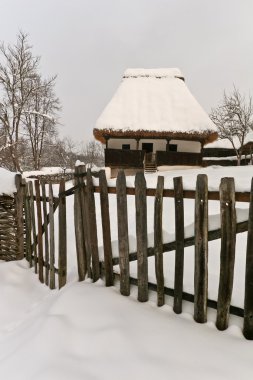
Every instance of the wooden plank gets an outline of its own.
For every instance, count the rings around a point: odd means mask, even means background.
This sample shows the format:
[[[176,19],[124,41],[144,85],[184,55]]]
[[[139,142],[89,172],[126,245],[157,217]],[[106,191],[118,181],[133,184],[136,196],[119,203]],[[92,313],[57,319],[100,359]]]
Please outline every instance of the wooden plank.
[[[84,235],[83,222],[85,215],[82,217],[82,196],[81,189],[77,189],[74,194],[74,213],[75,233],[76,243],[77,263],[78,269],[79,281],[84,281],[87,270],[86,254],[85,247]],[[76,185],[80,182],[79,178],[75,177],[75,185]],[[78,167],[75,168],[75,173],[78,174]]]
[[[22,177],[20,174],[16,174],[15,178],[15,182],[17,191],[15,195],[16,214],[17,230],[17,247],[18,249],[17,260],[23,259],[24,257],[24,227],[23,210],[24,192],[24,188],[22,185]]]
[[[79,194],[81,203],[81,210],[83,230],[84,248],[84,256],[86,263],[88,278],[92,278],[91,260],[92,256],[92,247],[91,245],[89,229],[90,225],[88,217],[89,213],[88,212],[88,208],[87,189],[86,185],[84,181],[84,176],[87,176],[86,167],[85,165],[79,165],[77,169],[78,180],[78,184],[82,186],[79,190]]]
[[[208,234],[208,241],[211,241],[216,240],[221,238],[221,231],[222,230],[218,229],[217,230],[209,231]],[[241,222],[236,225],[236,233],[240,233],[248,231],[248,221],[244,221],[246,222]],[[175,250],[176,248],[176,241],[168,243],[163,244],[163,249],[162,247],[163,252],[170,252]],[[192,237],[186,238],[184,240],[184,248],[189,247],[195,245],[195,236],[190,236]],[[137,259],[137,252],[133,252],[129,254],[129,260],[130,262],[138,260]],[[148,257],[154,256],[155,255],[153,246],[147,249],[147,253]],[[113,266],[115,265],[119,265],[119,258],[114,256],[113,261]]]
[[[205,323],[207,320],[207,307],[208,285],[208,181],[207,175],[202,174],[197,175],[195,207],[195,260],[194,283],[194,318],[197,323]]]
[[[229,313],[233,284],[236,236],[236,222],[235,199],[235,195],[234,178],[222,178],[220,186],[221,224],[221,242],[220,265],[220,276],[218,297],[217,312],[216,327],[220,330],[224,330],[228,327]]]
[[[30,199],[29,188],[28,183],[26,183],[25,190],[25,203],[24,201],[25,209],[26,231],[26,258],[30,265],[31,268],[32,266],[32,249],[31,244],[32,224],[31,216],[30,203]]]
[[[164,180],[164,176],[158,176],[157,182],[157,186],[155,198],[154,221],[154,246],[155,262],[155,266],[157,285],[157,306],[161,306],[164,305],[164,284],[163,261],[163,232],[162,227],[163,205],[163,198]]]
[[[54,204],[53,191],[52,184],[53,183],[49,182],[49,285],[50,289],[55,289],[55,266],[54,268],[55,262],[55,247],[54,226]]]
[[[245,285],[244,313],[244,317],[243,334],[246,339],[253,340],[253,280],[252,282],[253,276],[253,179],[252,177],[251,186],[251,197],[249,211],[249,221],[248,230],[247,245],[246,262]]]
[[[34,259],[34,263],[35,273],[39,272],[38,271],[38,263],[37,244],[37,234],[36,229],[35,212],[34,201],[33,188],[33,184],[31,181],[28,183],[30,198],[30,205],[31,217],[32,233],[33,241],[32,248]]]
[[[109,203],[107,187],[107,182],[104,169],[99,172],[99,183],[101,191],[100,194],[101,213],[102,225],[103,236],[104,256],[105,281],[106,286],[112,286],[114,283],[114,278],[112,260],[111,232],[110,226]]]
[[[174,197],[175,205],[175,238],[176,242],[175,261],[174,292],[174,302],[173,309],[175,313],[180,314],[182,311],[182,302],[183,284],[184,262],[184,211],[183,188],[183,184],[182,177],[173,177],[175,198]]]
[[[38,272],[40,282],[44,283],[43,264],[43,253],[42,226],[42,214],[40,196],[40,185],[39,180],[35,180],[35,192],[36,200],[37,218],[38,236],[37,234],[38,246],[38,267],[39,271]]]
[[[137,248],[137,254],[138,286],[138,299],[140,302],[144,302],[148,301],[148,269],[147,248],[148,244],[147,231],[147,212],[146,189],[146,182],[143,171],[136,174],[135,181],[135,197],[136,219],[136,226]]]
[[[235,200],[239,202],[247,202],[247,204],[250,200],[250,193],[248,192],[236,192],[235,196]],[[218,191],[209,191],[208,194],[208,200],[220,200],[220,195]],[[193,190],[184,190],[183,195],[184,198],[189,199],[195,199],[195,191]],[[163,197],[167,197],[174,198],[174,190],[172,189],[164,189],[163,196]],[[146,195],[149,196],[155,196],[156,190],[157,189],[152,188],[148,188],[146,191]],[[133,188],[128,188],[130,187],[126,188],[126,194],[129,195],[135,195],[135,189]],[[116,187],[108,187],[108,194],[116,194]],[[100,190],[99,186],[95,186],[94,188],[94,192],[100,192]]]
[[[99,257],[98,250],[97,230],[96,217],[96,207],[95,203],[93,183],[92,178],[91,171],[92,170],[88,169],[86,178],[87,182],[86,192],[87,200],[87,209],[88,213],[87,218],[88,216],[89,230],[88,228],[89,234],[89,242],[91,250],[92,264],[92,274],[93,282],[96,282],[100,277]]]
[[[130,294],[129,269],[129,251],[128,228],[128,219],[127,204],[126,185],[126,181],[125,174],[123,170],[119,170],[116,183],[117,195],[117,207],[118,229],[118,239],[119,255],[120,277],[120,290],[121,294],[127,296]]]
[[[59,215],[58,213],[59,221],[59,244],[58,265],[58,279],[59,289],[63,287],[66,283],[67,277],[67,237],[66,214],[66,199],[65,195],[61,195],[60,197],[59,195],[60,200],[59,205]],[[65,181],[63,177],[60,181],[59,189],[59,193],[63,193],[65,190]]]
[[[42,196],[43,211],[44,231],[44,240],[45,264],[45,284],[48,285],[49,283],[49,246],[48,231],[47,212],[47,206],[46,193],[46,189],[45,182],[41,182]]]

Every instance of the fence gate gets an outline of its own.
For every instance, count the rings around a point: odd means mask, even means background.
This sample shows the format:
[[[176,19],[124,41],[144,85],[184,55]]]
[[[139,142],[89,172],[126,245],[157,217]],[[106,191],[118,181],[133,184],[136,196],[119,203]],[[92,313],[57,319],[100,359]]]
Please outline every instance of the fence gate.
[[[53,185],[50,181],[47,185],[45,182],[39,180],[24,182],[24,199],[25,221],[25,247],[26,257],[31,267],[34,267],[36,273],[38,274],[39,280],[47,285],[53,290],[56,286],[56,275],[58,275],[58,286],[60,288],[66,284],[67,268],[66,225],[66,210],[65,187],[65,180],[61,178],[60,185]],[[58,207],[59,216],[58,221],[59,238],[58,251],[58,266],[56,266],[55,259],[55,226],[54,213]],[[53,191],[56,186],[59,187],[59,196],[55,197]]]

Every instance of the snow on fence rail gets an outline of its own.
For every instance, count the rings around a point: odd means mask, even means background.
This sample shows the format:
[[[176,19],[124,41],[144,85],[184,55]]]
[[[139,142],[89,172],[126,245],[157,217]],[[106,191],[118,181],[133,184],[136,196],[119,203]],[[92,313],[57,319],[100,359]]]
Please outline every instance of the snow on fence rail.
[[[194,302],[194,319],[201,324],[207,321],[207,306],[217,308],[216,326],[220,330],[224,330],[228,327],[229,315],[233,313],[244,317],[244,336],[248,339],[253,339],[253,286],[251,280],[253,276],[253,181],[251,193],[235,193],[234,178],[222,178],[219,192],[208,192],[207,177],[204,173],[197,176],[196,191],[184,191],[181,177],[174,178],[174,190],[164,189],[164,178],[159,175],[156,189],[147,189],[144,173],[137,173],[135,179],[135,188],[127,188],[124,171],[119,172],[115,188],[109,187],[103,170],[99,174],[99,186],[94,186],[90,170],[86,171],[84,166],[80,166],[76,168],[74,187],[66,191],[64,178],[60,184],[58,198],[53,197],[52,187],[49,183],[49,197],[45,192],[45,184],[35,181],[35,197],[32,184],[26,184],[25,191],[26,247],[26,258],[39,274],[39,279],[54,289],[55,285],[54,275],[58,273],[60,287],[65,285],[67,276],[66,225],[66,197],[74,193],[74,215],[77,261],[79,280],[83,281],[87,275],[95,282],[103,275],[106,286],[113,286],[115,275],[113,267],[119,264],[120,291],[122,295],[129,296],[131,282],[138,285],[138,301],[143,302],[148,300],[150,288],[157,291],[157,306],[163,306],[165,293],[174,296],[174,313],[182,313],[182,299]],[[234,269],[236,233],[248,231],[244,310],[231,305]],[[217,301],[208,300],[208,241],[221,238],[219,289]],[[163,201],[164,197],[173,197],[175,202],[175,241],[163,244]],[[183,292],[184,266],[184,247],[195,245],[194,295]],[[135,195],[135,205],[137,252],[130,252],[129,248],[127,194]],[[109,212],[109,193],[116,194],[119,256],[113,258],[110,227],[111,219],[117,217]],[[164,287],[163,252],[175,250],[175,275],[174,290]],[[192,236],[184,238],[184,198],[195,199],[195,222]],[[208,199],[220,201],[221,226],[211,231],[208,227]],[[147,219],[147,196],[154,196],[154,246],[148,248]],[[58,269],[54,267],[54,229],[53,212],[59,205],[59,242]],[[249,219],[236,223],[235,200],[243,202],[250,202]],[[104,258],[99,258],[96,214],[101,212]],[[149,284],[148,279],[148,256],[155,256],[156,284]],[[130,277],[129,263],[137,259],[138,274],[137,280]],[[100,211],[95,201],[94,192],[100,193]],[[43,254],[43,234],[45,250]],[[49,201],[49,214],[46,206]],[[42,208],[44,216],[42,224]]]

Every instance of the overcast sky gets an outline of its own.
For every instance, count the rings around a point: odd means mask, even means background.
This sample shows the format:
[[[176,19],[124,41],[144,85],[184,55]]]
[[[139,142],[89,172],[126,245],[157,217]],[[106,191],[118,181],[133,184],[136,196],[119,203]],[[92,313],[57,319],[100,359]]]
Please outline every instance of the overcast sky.
[[[58,74],[56,92],[62,103],[61,122],[61,136],[67,135],[78,141],[91,139],[96,120],[112,96],[119,83],[125,69],[131,67],[155,68],[160,67],[179,67],[185,76],[188,87],[207,112],[218,104],[224,90],[230,91],[234,84],[246,95],[253,92],[253,0],[80,0],[0,0],[0,40],[10,43],[14,42],[19,29],[28,33],[35,54],[41,56],[41,71],[46,76]]]

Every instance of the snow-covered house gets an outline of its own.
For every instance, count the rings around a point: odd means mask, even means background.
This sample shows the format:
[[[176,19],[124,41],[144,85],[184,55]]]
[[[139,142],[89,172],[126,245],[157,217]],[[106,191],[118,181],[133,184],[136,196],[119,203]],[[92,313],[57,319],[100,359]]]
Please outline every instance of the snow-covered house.
[[[219,139],[213,142],[206,144],[203,150],[203,166],[215,165],[230,166],[237,165],[237,159],[236,150],[241,149],[242,154],[241,161],[241,165],[245,165],[252,162],[253,150],[253,132],[251,131],[245,136],[244,143],[242,147],[237,136],[233,137],[233,144],[227,139]]]
[[[116,169],[120,168],[131,169],[142,169],[146,166],[177,165],[202,165],[202,151],[204,145],[217,139],[216,127],[187,88],[183,77],[179,69],[174,68],[170,69],[129,69],[125,71],[120,85],[113,97],[97,121],[94,131],[94,137],[105,145],[105,165]]]

